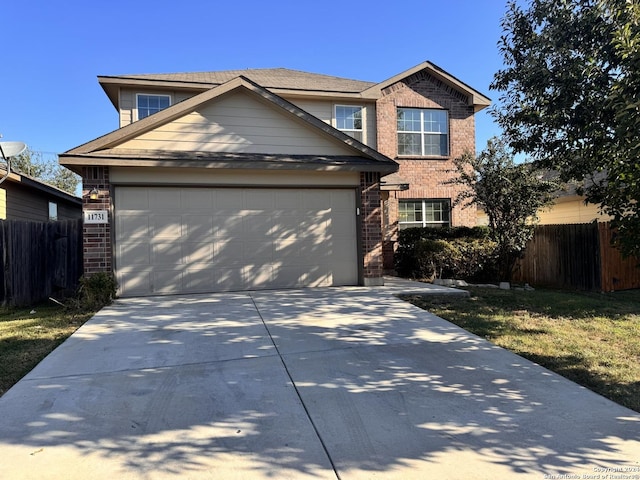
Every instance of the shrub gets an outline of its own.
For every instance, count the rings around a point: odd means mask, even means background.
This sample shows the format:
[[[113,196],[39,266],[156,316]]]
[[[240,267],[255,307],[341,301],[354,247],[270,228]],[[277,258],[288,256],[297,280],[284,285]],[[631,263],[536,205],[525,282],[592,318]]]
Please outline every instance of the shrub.
[[[115,297],[117,288],[117,282],[112,274],[105,272],[99,272],[85,277],[84,275],[80,280],[80,286],[78,290],[77,301],[77,308],[84,310],[97,310],[111,303]]]
[[[481,227],[460,227],[451,229],[411,228],[400,231],[399,236],[398,248],[395,255],[396,265],[396,270],[400,276],[431,280],[436,277],[467,279],[483,279],[487,277],[493,277],[496,263],[496,244],[488,238],[488,229]]]

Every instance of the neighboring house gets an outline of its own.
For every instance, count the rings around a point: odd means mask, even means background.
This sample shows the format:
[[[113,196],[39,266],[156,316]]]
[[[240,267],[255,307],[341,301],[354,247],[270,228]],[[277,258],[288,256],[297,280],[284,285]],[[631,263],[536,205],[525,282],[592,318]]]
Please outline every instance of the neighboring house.
[[[575,184],[570,184],[565,186],[556,193],[556,197],[553,204],[538,211],[538,224],[543,225],[575,224],[590,223],[594,221],[605,222],[611,220],[611,217],[600,212],[598,205],[591,203],[586,203],[585,196],[577,193]],[[477,207],[477,224],[484,226],[488,225],[488,216],[482,207]]]
[[[0,179],[5,178],[0,185],[0,219],[7,220],[18,220],[49,221],[78,219],[82,217],[82,200],[59,189],[22,173],[11,172],[8,176],[6,170],[0,169]]]
[[[606,222],[610,220],[610,216],[602,214],[599,210],[599,206],[591,203],[585,203],[585,197],[572,193],[558,196],[553,205],[539,212],[539,224],[544,225],[592,223],[595,220],[602,222]]]
[[[393,245],[398,228],[412,226],[475,225],[475,213],[450,207],[457,190],[440,184],[455,157],[475,148],[474,113],[490,104],[487,98],[429,62],[425,62],[380,84],[283,69],[264,69],[195,73],[104,76],[98,79],[119,114],[121,128],[60,155],[60,163],[82,175],[84,209],[108,212],[107,223],[85,224],[85,273],[115,271],[121,295],[134,295],[333,285],[382,285],[383,268],[392,266]],[[87,194],[94,189],[100,194],[96,201]]]

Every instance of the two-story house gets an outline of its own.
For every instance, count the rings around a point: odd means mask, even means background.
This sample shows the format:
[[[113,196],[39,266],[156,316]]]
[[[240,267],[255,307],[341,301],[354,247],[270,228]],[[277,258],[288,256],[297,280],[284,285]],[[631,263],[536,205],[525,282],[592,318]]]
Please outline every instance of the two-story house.
[[[392,265],[394,233],[404,226],[474,225],[476,213],[450,207],[456,191],[440,184],[451,159],[475,147],[474,113],[490,104],[487,98],[428,61],[379,84],[285,69],[262,69],[195,73],[99,76],[99,82],[119,114],[120,128],[60,155],[60,163],[83,175],[83,209],[99,211],[104,220],[85,225],[84,253],[85,273],[115,271],[121,295],[135,295],[312,286],[381,285],[384,267]]]

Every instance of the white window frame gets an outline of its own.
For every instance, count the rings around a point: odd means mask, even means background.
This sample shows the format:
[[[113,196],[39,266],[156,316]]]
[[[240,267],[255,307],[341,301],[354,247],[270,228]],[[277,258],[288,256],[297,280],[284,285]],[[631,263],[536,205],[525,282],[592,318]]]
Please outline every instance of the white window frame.
[[[442,109],[403,107],[397,107],[397,112],[404,110],[418,111],[420,114],[420,130],[401,130],[398,126],[398,122],[396,119],[398,148],[398,157],[433,157],[440,158],[450,156],[450,135],[449,114],[447,110]],[[399,138],[401,134],[418,134],[420,137],[420,153],[400,153],[400,145]],[[432,131],[425,129],[425,112],[435,112],[444,113],[445,117],[446,132]],[[446,140],[446,152],[437,154],[429,153],[426,152],[426,144],[425,140],[430,137],[437,135],[440,137],[444,136]]]
[[[140,120],[155,113],[164,109],[162,108],[143,117],[140,116],[140,96],[151,97],[162,97],[168,99],[168,106],[164,108],[170,107],[172,105],[171,96],[172,95],[162,94],[136,93],[136,114],[137,120]]]
[[[53,202],[48,202],[48,215],[49,221],[57,221],[58,219],[58,207],[57,203]]]
[[[447,198],[426,198],[424,199],[403,199],[399,200],[398,209],[398,225],[400,229],[414,227],[434,227],[438,228],[445,227],[451,227],[451,199]],[[402,221],[400,218],[401,205],[404,203],[420,203],[422,220],[416,221]],[[447,220],[443,220],[435,221],[426,219],[427,204],[433,204],[436,203],[440,203],[441,207],[438,211],[442,217],[443,213],[446,213]]]
[[[352,105],[336,104],[333,111],[334,117],[334,127],[346,134],[363,143],[364,143],[365,133],[365,108],[361,105]],[[361,129],[352,128],[354,129],[340,128],[338,124],[338,109],[341,108],[359,109],[360,113]]]

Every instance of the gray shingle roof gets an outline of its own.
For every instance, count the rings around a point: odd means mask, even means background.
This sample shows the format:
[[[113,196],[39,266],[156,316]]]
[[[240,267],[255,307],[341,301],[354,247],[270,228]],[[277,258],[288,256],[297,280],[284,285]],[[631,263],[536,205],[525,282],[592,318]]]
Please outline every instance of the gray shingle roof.
[[[358,93],[376,84],[373,82],[369,82],[281,68],[268,68],[264,69],[233,70],[208,72],[151,74],[117,75],[116,78],[154,81],[198,83],[210,86],[220,85],[241,75],[251,80],[265,88],[301,90],[310,90],[334,92]]]

